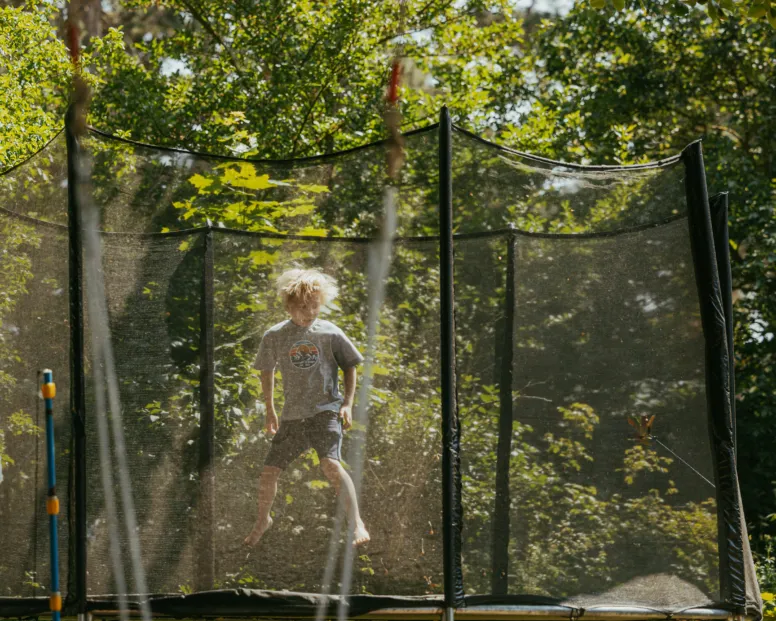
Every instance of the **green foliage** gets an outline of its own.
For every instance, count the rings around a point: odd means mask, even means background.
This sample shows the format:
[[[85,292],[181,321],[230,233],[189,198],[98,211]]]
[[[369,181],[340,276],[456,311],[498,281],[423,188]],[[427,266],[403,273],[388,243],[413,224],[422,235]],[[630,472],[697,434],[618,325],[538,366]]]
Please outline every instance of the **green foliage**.
[[[64,116],[69,99],[73,70],[68,51],[52,23],[58,13],[54,3],[33,0],[20,7],[0,6],[0,90],[3,94],[3,104],[0,108],[0,171],[15,165],[39,149],[62,128]],[[94,71],[83,73],[87,81],[94,88],[105,82],[101,75],[123,51],[122,34],[112,29],[106,37],[92,39],[91,48],[82,55],[82,64]]]
[[[757,577],[762,593],[764,617],[771,619],[776,616],[776,558],[774,555],[774,543],[772,537],[767,535],[763,537],[764,541],[763,550],[757,564]]]
[[[773,50],[776,46],[776,36],[769,25],[734,16],[714,26],[696,10],[680,16],[664,12],[662,3],[646,3],[646,13],[627,12],[616,19],[580,4],[562,19],[545,22],[536,35],[534,51],[538,76],[534,107],[521,122],[505,126],[504,139],[539,150],[544,155],[561,159],[636,163],[634,153],[653,160],[674,153],[699,136],[703,137],[710,192],[730,190],[730,230],[733,267],[739,466],[745,508],[754,532],[753,546],[761,548],[759,532],[772,532],[766,517],[776,511],[772,488],[776,462],[768,444],[776,431],[776,411],[773,406],[776,383],[772,370],[776,344],[773,328],[776,323],[774,264],[776,232],[773,180],[776,176],[773,160],[767,154],[773,151],[774,121],[772,84],[776,78]]]
[[[659,456],[654,451],[650,451],[641,445],[637,445],[626,451],[623,467],[618,470],[624,472],[625,482],[632,485],[638,473],[642,472],[647,473],[652,472],[669,473],[669,466],[673,463],[673,459]]]
[[[43,430],[35,424],[31,416],[27,413],[23,411],[18,411],[11,414],[8,418],[8,430],[14,435],[21,435],[25,434],[36,435]]]
[[[206,177],[199,174],[192,175],[188,181],[196,189],[196,193],[186,200],[173,203],[173,207],[181,211],[180,218],[190,227],[204,226],[209,221],[223,227],[258,232],[291,232],[303,235],[324,235],[326,230],[308,224],[316,208],[315,203],[319,196],[328,192],[329,188],[323,185],[301,183],[294,179],[272,180],[268,174],[257,175],[255,166],[249,163],[225,163],[216,167],[212,174]],[[272,255],[264,251],[257,250],[242,258],[257,267],[274,261]],[[262,200],[267,195],[270,200]]]
[[[28,253],[39,246],[40,238],[34,227],[26,223],[3,218],[0,228],[0,251],[3,257],[3,268],[0,272],[0,290],[4,291],[0,298],[0,328],[16,329],[8,324],[19,301],[28,291],[27,286],[33,275],[32,262]],[[9,397],[18,382],[16,371],[21,360],[21,352],[15,347],[12,339],[0,338],[0,403],[5,408],[10,407]],[[4,417],[0,423],[0,466],[15,464],[8,447],[6,436],[18,436],[26,434],[36,434],[39,430],[26,412],[20,410]]]
[[[654,474],[667,475],[671,461],[661,457],[652,448],[637,444],[625,451],[619,469],[627,484],[622,492],[608,496],[594,486],[583,483],[595,472],[594,457],[586,446],[594,437],[599,420],[589,405],[576,403],[570,408],[559,407],[562,433],[546,433],[540,440],[533,427],[514,421],[509,495],[513,500],[510,558],[519,560],[524,570],[511,577],[510,591],[555,596],[587,590],[618,575],[613,568],[628,564],[621,556],[623,550],[635,550],[648,541],[652,555],[662,556],[664,546],[674,554],[674,571],[710,592],[715,588],[716,541],[715,536],[716,512],[714,499],[675,505],[667,498],[677,492],[672,481]],[[482,592],[489,588],[489,580],[484,570],[480,581],[478,568],[489,567],[487,548],[476,541],[488,535],[492,509],[495,454],[487,451],[488,437],[495,433],[497,411],[491,410],[491,416],[472,418],[468,408],[463,413],[466,436],[464,480],[466,584],[471,593]],[[577,571],[580,565],[585,567],[584,575]],[[649,489],[639,485],[649,480]]]
[[[54,6],[46,3],[34,3],[28,9],[5,7],[0,8],[0,90],[3,94],[3,104],[0,108],[0,170],[17,163],[39,148],[61,128],[70,76],[70,67],[65,46],[56,36],[49,23],[55,12]]]
[[[305,1],[270,2],[262,12],[235,0],[212,2],[172,0],[160,4],[154,0],[131,0],[125,7],[146,14],[148,24],[161,23],[149,41],[127,37],[125,52],[113,46],[109,53],[96,43],[93,50],[105,58],[105,69],[97,72],[99,82],[92,108],[92,120],[101,127],[126,129],[136,139],[217,152],[277,158],[306,155],[345,148],[384,137],[383,100],[390,57],[399,42],[407,59],[404,79],[414,87],[403,89],[405,129],[433,121],[442,102],[447,102],[479,122],[506,111],[521,86],[522,58],[514,53],[523,36],[521,20],[515,18],[508,0],[495,2],[484,12],[478,2],[451,3],[444,0],[406,0],[403,19],[397,3],[351,0],[330,5]]]
[[[273,2],[258,13],[240,1],[131,0],[123,8],[136,12],[135,24],[89,40],[84,63],[95,94],[90,119],[97,126],[138,140],[255,157],[301,156],[345,148],[383,137],[382,97],[394,44],[403,44],[405,130],[432,122],[441,103],[451,105],[458,122],[519,148],[557,159],[628,164],[673,154],[700,133],[705,134],[711,188],[731,190],[737,333],[741,469],[747,511],[762,523],[775,510],[770,482],[776,463],[767,443],[776,428],[774,357],[774,196],[773,30],[725,5],[731,16],[716,26],[699,10],[653,2],[635,8],[615,0],[619,16],[578,4],[569,15],[532,23],[528,35],[513,2],[408,1],[403,23],[396,4],[355,0],[337,3]],[[375,232],[383,172],[382,156],[361,152],[341,166],[271,166],[226,162],[190,171],[122,144],[94,141],[94,190],[108,231],[174,231],[211,224],[219,258],[214,282],[219,367],[215,379],[218,466],[232,483],[219,492],[218,538],[223,548],[253,516],[255,482],[265,446],[259,384],[250,367],[262,330],[285,316],[271,292],[276,274],[293,263],[323,265],[336,274],[346,295],[326,311],[361,347],[365,341],[366,253],[335,245],[316,251],[290,240],[219,235],[220,226],[258,233],[365,235]],[[600,437],[631,432],[626,423],[559,378],[550,378],[557,393],[571,397],[549,409],[549,417],[514,423],[511,468],[512,519],[524,536],[510,538],[510,556],[536,570],[516,577],[511,589],[544,594],[573,593],[612,579],[612,569],[633,560],[618,555],[625,542],[671,560],[672,568],[692,584],[712,593],[716,527],[714,502],[677,485],[677,463],[642,443],[621,445],[605,479],[616,492],[591,484]],[[382,321],[377,373],[367,434],[369,451],[364,501],[388,551],[359,558],[359,591],[440,593],[439,454],[436,258],[420,245],[398,244]],[[187,529],[172,532],[165,526],[182,514],[196,518],[196,441],[199,423],[199,299],[204,247],[199,233],[156,244],[147,256],[106,266],[117,305],[111,311],[119,334],[133,334],[133,321],[143,316],[150,333],[116,343],[123,386],[137,399],[128,405],[128,433],[147,439],[131,458],[150,483],[137,491],[150,538],[183,554]],[[470,590],[488,590],[490,565],[499,390],[491,375],[502,310],[504,248],[494,243],[458,253],[459,394],[464,435],[465,562]],[[644,203],[659,181],[650,173],[587,201],[561,200],[545,176],[509,158],[473,148],[456,150],[456,190],[472,199],[455,214],[458,231],[516,226],[534,232],[576,233],[648,222],[660,206]],[[9,98],[0,118],[0,166],[17,163],[60,128],[70,71],[64,47],[56,38],[48,5],[29,4],[25,9],[0,9],[0,49],[9,69],[0,78]],[[320,558],[331,530],[332,496],[311,453],[292,469],[279,498],[265,566],[282,566],[296,577],[310,574],[287,559]],[[564,342],[584,352],[600,347],[595,334],[573,332],[574,323],[590,312],[581,301],[601,290],[594,275],[543,294],[566,305],[563,313],[544,307],[515,334],[519,352],[540,370]],[[29,226],[15,224],[2,232],[3,271],[0,277],[0,321],[15,312],[33,277],[31,258],[40,241]],[[434,173],[409,164],[402,174],[402,234],[434,234]],[[301,579],[290,585],[235,556],[222,586],[317,588]],[[133,349],[169,342],[164,372],[131,366]],[[42,212],[46,169],[25,177],[25,200],[36,217],[63,222]],[[15,388],[19,352],[12,340],[0,341],[0,388]],[[482,183],[485,168],[531,192],[496,196]],[[698,387],[661,385],[663,404],[693,400]],[[14,430],[37,433],[22,413],[0,431],[0,441],[9,442]],[[525,272],[541,262],[537,247],[520,258]],[[583,248],[566,260],[585,267],[591,256]],[[531,397],[522,386],[513,397],[524,408]],[[411,146],[408,160],[422,162],[420,147]],[[752,17],[770,15],[756,1]],[[165,497],[165,508],[153,505],[154,494]],[[760,575],[768,582],[769,552]],[[167,282],[153,275],[168,268]]]
[[[711,20],[718,23],[722,20],[727,19],[737,20],[745,17],[754,21],[759,20],[766,22],[772,27],[776,28],[776,8],[770,0],[752,0],[748,2],[741,0],[680,0],[669,5],[667,10],[678,16],[685,16],[693,9],[689,7],[705,8],[706,13]],[[624,0],[611,0],[612,7],[617,11],[623,11],[627,8],[634,10],[647,10],[643,2],[628,3]],[[607,0],[590,0],[590,5],[593,9],[600,10],[607,8]]]

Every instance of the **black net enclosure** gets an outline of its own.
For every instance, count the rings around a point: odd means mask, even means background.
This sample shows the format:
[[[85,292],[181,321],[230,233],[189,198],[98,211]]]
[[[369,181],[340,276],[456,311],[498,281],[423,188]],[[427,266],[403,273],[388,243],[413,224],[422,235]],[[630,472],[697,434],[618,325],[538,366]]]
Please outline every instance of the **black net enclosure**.
[[[67,614],[111,614],[123,607],[178,617],[502,618],[760,619],[762,608],[747,537],[736,471],[731,301],[726,194],[708,195],[700,143],[663,162],[625,167],[581,166],[552,161],[497,146],[452,125],[446,108],[437,124],[404,136],[405,162],[396,180],[386,178],[385,143],[309,159],[266,161],[221,157],[136,143],[91,128],[77,137],[69,125],[35,156],[0,175],[0,551],[0,616],[45,615],[50,585],[45,436],[38,372],[52,368],[59,390],[54,403],[61,585]],[[296,269],[317,269],[339,288],[302,329],[279,290]],[[316,410],[308,370],[320,367],[327,395],[354,389],[356,396],[353,425],[344,432],[337,408]],[[264,391],[271,382],[281,428],[273,438]]]

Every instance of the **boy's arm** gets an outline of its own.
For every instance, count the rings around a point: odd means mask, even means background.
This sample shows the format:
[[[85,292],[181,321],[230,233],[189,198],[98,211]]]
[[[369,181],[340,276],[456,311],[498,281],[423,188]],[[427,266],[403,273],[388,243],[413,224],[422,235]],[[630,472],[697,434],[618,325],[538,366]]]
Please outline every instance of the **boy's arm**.
[[[274,406],[274,370],[271,371],[260,371],[260,378],[262,387],[262,391],[266,408],[266,422],[265,427],[266,431],[273,435],[278,431],[278,420]]]
[[[355,394],[357,379],[357,366],[352,366],[344,369],[344,400],[340,410],[340,416],[343,420],[343,427],[348,430],[352,424],[352,410]]]

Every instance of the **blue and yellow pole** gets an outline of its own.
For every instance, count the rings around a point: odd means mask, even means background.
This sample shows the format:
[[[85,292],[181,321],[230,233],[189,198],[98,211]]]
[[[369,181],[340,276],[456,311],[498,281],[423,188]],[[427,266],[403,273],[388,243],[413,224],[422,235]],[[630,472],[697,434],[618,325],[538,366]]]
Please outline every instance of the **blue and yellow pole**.
[[[54,621],[59,621],[62,607],[62,600],[60,592],[59,577],[58,528],[59,501],[56,494],[55,448],[54,439],[53,402],[56,395],[56,388],[51,370],[45,369],[43,373],[43,382],[41,389],[45,404],[48,477],[48,485],[47,512],[49,516],[50,544],[51,585],[50,608]]]

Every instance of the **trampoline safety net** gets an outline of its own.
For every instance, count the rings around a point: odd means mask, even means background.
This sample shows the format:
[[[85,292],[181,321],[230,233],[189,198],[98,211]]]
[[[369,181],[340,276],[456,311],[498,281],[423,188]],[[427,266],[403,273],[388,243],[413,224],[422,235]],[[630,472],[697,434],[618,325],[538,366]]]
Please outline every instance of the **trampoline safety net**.
[[[578,167],[511,151],[453,127],[445,110],[440,124],[406,135],[406,160],[396,186],[397,226],[379,317],[367,422],[343,434],[343,466],[355,472],[354,445],[364,445],[360,509],[372,540],[356,551],[348,599],[350,616],[388,609],[552,608],[568,616],[586,611],[639,610],[669,615],[700,608],[759,617],[761,608],[739,495],[735,464],[727,255],[726,195],[708,198],[699,144],[660,163],[629,167]],[[257,485],[272,439],[264,429],[265,407],[254,362],[265,330],[289,317],[276,291],[277,276],[292,267],[316,268],[335,278],[341,294],[319,316],[341,328],[363,355],[367,350],[370,256],[384,221],[385,145],[377,144],[330,156],[288,161],[249,161],[141,145],[90,129],[80,145],[91,161],[89,195],[101,218],[102,270],[147,595],[131,579],[127,533],[119,542],[132,606],[147,596],[155,613],[179,615],[313,615],[322,601],[331,614],[340,598],[345,532],[337,528],[337,497],[311,448],[281,473],[271,527],[253,549],[242,545],[257,516]],[[69,612],[115,609],[118,603],[99,453],[88,312],[78,320],[80,274],[72,269],[74,199],[65,130],[32,158],[0,176],[0,242],[3,260],[0,306],[0,459],[0,615],[38,614],[47,610],[48,558],[44,437],[37,371],[51,367],[59,389],[55,404],[61,557]],[[453,323],[445,315],[445,269],[452,275]],[[446,263],[444,213],[452,216],[452,261]],[[279,410],[289,386],[278,375],[275,400]],[[454,339],[451,355],[443,354],[445,333]],[[79,360],[72,355],[79,338],[86,344]]]

